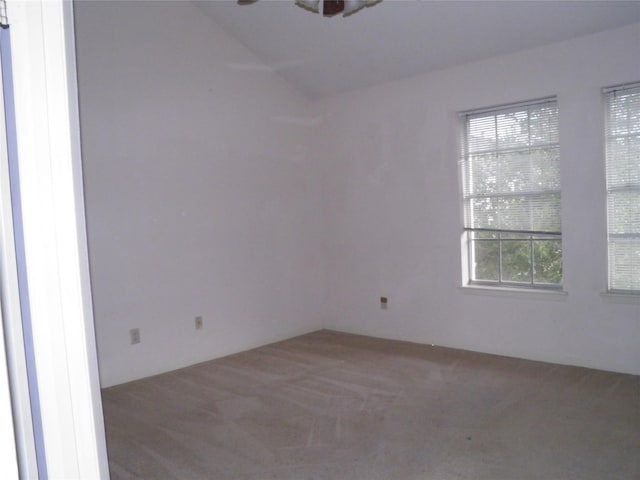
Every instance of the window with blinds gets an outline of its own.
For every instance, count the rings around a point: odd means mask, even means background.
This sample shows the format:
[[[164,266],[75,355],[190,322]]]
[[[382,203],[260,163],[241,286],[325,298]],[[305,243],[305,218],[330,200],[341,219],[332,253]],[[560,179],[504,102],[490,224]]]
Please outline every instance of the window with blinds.
[[[560,288],[562,280],[562,242],[561,238],[558,109],[555,98],[486,110],[463,113],[463,133],[461,167],[463,184],[464,224],[467,239],[470,283],[543,288]]]
[[[608,287],[609,291],[640,294],[640,82],[636,84],[604,89],[606,112],[606,158],[608,257],[609,272]]]

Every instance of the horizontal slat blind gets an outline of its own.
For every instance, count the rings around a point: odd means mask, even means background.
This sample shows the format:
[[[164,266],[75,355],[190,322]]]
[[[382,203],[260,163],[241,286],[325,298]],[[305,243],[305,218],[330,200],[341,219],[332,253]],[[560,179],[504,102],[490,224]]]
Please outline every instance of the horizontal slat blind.
[[[555,98],[533,103],[465,114],[464,147],[462,163],[464,207],[464,227],[469,230],[476,229],[547,234],[561,232],[558,113]]]
[[[609,279],[609,289],[613,291],[628,291],[640,293],[640,84],[636,84],[605,90],[606,118],[606,155]]]

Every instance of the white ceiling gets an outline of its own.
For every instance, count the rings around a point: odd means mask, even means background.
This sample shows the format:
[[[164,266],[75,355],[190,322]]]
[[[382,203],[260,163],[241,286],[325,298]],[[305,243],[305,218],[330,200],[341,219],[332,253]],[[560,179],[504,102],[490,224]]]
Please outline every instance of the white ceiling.
[[[591,0],[553,1],[461,1],[387,0],[346,17],[325,18],[296,6],[293,0],[261,0],[254,4],[241,6],[234,1],[196,1],[216,23],[255,53],[267,65],[231,64],[231,68],[250,70],[273,69],[309,98],[318,98],[360,87],[389,81],[454,65],[564,40],[640,21],[640,1]],[[640,48],[639,44],[628,48]]]

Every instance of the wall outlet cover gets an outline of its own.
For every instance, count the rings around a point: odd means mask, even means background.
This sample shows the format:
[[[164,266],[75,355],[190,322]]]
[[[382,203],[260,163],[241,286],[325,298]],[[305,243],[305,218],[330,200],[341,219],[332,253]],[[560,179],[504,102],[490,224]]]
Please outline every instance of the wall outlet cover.
[[[140,328],[135,328],[130,330],[130,344],[132,345],[137,344],[141,342],[140,332]]]

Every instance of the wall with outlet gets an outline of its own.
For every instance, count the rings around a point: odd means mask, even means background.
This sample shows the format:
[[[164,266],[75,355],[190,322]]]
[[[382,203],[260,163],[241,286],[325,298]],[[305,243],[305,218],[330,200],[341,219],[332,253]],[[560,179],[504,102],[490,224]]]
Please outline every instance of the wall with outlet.
[[[640,37],[640,24],[444,70],[308,103],[250,52],[205,17],[192,2],[76,2],[77,51],[86,205],[95,318],[102,386],[107,386],[173,369],[324,327],[345,331],[640,374],[640,304],[602,295],[606,280],[606,256],[601,87],[640,79]],[[459,111],[533,99],[557,94],[560,112],[565,295],[478,292],[461,289],[461,213],[458,192],[457,115]]]
[[[324,278],[319,250],[322,227],[316,221],[321,203],[315,163],[309,161],[309,137],[316,129],[307,122],[310,105],[239,43],[222,32],[190,2],[77,2],[75,6],[82,146],[91,271],[101,382],[106,386],[158,373],[321,328],[320,307]],[[132,345],[130,330],[135,328],[140,342]],[[202,317],[202,329],[193,324],[195,317]]]
[[[341,138],[322,145],[324,162],[326,230],[331,232],[327,246],[327,271],[331,280],[327,285],[326,328],[507,355],[640,374],[640,303],[601,295],[606,289],[606,236],[603,119],[600,87],[640,80],[640,23],[626,27],[514,54],[486,60],[338,96],[318,103],[321,114],[332,119],[325,126],[323,138]],[[458,179],[457,112],[540,98],[556,94],[559,100],[565,295],[481,292],[462,288],[461,242],[462,226]],[[380,309],[379,295],[389,295],[387,309]]]

